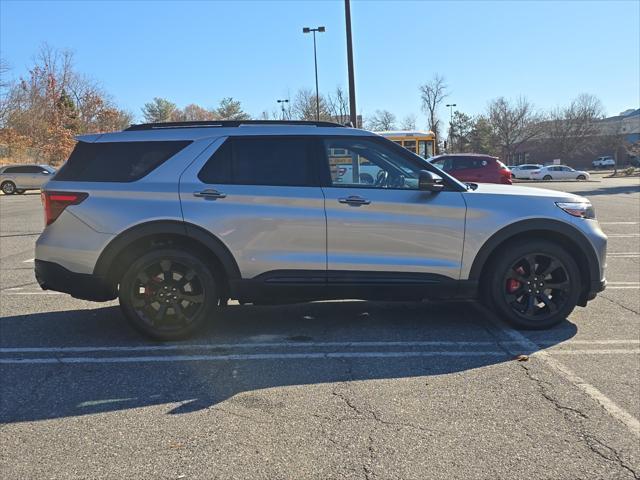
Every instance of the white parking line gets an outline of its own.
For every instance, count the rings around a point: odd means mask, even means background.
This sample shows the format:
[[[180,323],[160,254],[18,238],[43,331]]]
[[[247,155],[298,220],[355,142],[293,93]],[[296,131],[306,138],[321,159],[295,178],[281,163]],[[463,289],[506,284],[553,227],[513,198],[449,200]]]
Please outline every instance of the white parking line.
[[[323,352],[238,354],[216,355],[174,355],[152,356],[106,357],[74,357],[12,358],[0,358],[0,364],[78,364],[149,363],[205,361],[223,361],[280,360],[294,360],[364,358],[416,358],[439,357],[509,357],[504,351],[463,351],[430,351],[370,352]],[[607,350],[554,351],[554,354],[597,354],[601,355],[622,354],[640,354],[640,349],[624,350],[614,350]],[[532,355],[544,354],[546,352],[537,352]]]
[[[23,263],[34,263],[34,260],[36,259],[32,258],[30,259],[28,259],[22,262]]]
[[[614,221],[612,222],[599,222],[600,225],[636,225],[640,223],[640,222],[626,221],[617,221],[619,222]]]
[[[607,234],[607,237],[610,238],[633,238],[640,237],[640,234],[636,234],[635,233],[631,234]]]
[[[557,373],[576,387],[581,390],[598,403],[613,417],[625,425],[635,436],[640,438],[640,421],[628,412],[619,406],[595,387],[587,382],[546,351],[540,351],[535,356]],[[519,342],[522,348],[531,351],[535,351],[536,345],[521,333],[509,327],[496,317],[491,311],[480,305],[475,305],[479,310],[484,313],[485,318],[490,322],[490,328],[499,339],[501,335],[505,335],[513,341]],[[558,352],[553,351],[553,356]]]
[[[45,364],[62,363],[71,364],[94,363],[150,363],[196,361],[227,361],[260,360],[324,359],[365,358],[394,358],[427,357],[503,357],[508,355],[503,351],[402,351],[400,352],[355,352],[279,353],[239,354],[217,355],[175,355],[153,356],[109,357],[61,357],[51,358],[47,357],[39,358],[0,358],[0,364]]]

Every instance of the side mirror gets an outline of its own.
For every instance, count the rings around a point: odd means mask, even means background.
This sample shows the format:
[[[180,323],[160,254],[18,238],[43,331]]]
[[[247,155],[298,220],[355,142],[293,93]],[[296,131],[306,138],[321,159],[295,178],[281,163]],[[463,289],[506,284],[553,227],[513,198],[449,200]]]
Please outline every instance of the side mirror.
[[[419,190],[425,191],[438,192],[442,191],[445,186],[442,182],[441,178],[430,172],[422,169],[419,173],[419,179],[418,184]]]

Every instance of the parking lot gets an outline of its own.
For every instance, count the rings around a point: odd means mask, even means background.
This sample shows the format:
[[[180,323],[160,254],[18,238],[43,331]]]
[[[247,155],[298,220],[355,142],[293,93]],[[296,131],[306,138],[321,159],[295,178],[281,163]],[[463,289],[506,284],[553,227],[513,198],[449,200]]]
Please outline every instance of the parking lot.
[[[423,303],[327,302],[282,306],[228,306],[218,322],[190,341],[164,344],[149,342],[134,332],[124,320],[116,303],[91,303],[39,289],[33,275],[33,248],[43,224],[39,195],[0,196],[0,470],[5,478],[267,478],[363,478],[367,479],[484,478],[640,478],[640,178],[596,178],[593,182],[545,183],[543,187],[575,192],[590,198],[609,240],[608,288],[585,308],[578,307],[563,324],[549,331],[518,332],[505,325],[490,312],[470,303]]]

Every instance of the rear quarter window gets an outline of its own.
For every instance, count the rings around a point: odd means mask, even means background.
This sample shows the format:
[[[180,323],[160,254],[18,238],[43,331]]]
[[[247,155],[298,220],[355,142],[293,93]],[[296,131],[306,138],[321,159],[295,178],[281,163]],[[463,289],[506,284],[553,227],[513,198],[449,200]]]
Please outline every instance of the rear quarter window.
[[[54,177],[55,180],[63,181],[106,182],[132,182],[142,178],[190,144],[190,141],[149,141],[145,142],[114,142],[94,143],[78,142],[66,163],[60,169]]]

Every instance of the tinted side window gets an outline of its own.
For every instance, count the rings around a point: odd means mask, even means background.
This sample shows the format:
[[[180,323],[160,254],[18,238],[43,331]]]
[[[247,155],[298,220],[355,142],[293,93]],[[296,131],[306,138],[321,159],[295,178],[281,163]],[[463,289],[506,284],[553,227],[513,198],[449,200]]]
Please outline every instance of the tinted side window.
[[[55,180],[69,181],[131,182],[142,178],[191,143],[190,141],[150,141],[148,142],[116,142],[94,143],[79,142],[68,159],[55,176]]]
[[[20,173],[20,167],[9,167],[5,169],[3,173]]]
[[[241,185],[302,186],[310,186],[314,184],[314,168],[312,158],[312,142],[302,137],[235,137],[227,140],[211,157],[197,176],[205,183],[229,183]]]

